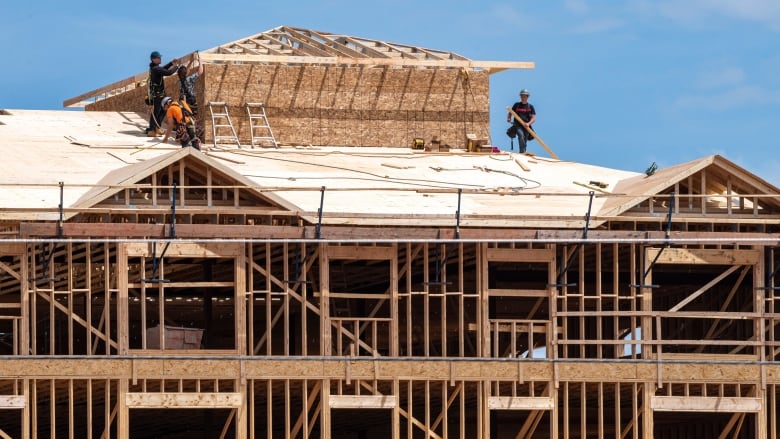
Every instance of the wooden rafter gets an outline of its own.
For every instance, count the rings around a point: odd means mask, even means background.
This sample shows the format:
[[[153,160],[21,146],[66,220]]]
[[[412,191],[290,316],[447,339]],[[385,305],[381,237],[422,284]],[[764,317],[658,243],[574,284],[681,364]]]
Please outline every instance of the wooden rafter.
[[[300,42],[305,43],[314,48],[320,50],[323,56],[334,54],[338,56],[366,57],[368,55],[350,48],[342,44],[340,44],[331,41],[327,43],[321,39],[317,39],[310,36],[303,32],[290,28],[285,28],[288,34],[298,38]]]
[[[148,72],[144,71],[127,78],[68,99],[63,102],[63,107],[83,106],[89,103],[93,100],[112,96],[130,90],[146,86],[146,82],[148,77]],[[172,61],[177,64],[186,64],[188,60],[195,53],[192,52]]]
[[[255,63],[363,65],[446,68],[484,69],[494,73],[508,69],[534,69],[534,62],[473,61],[456,53],[409,45],[285,26],[281,26],[271,30],[224,44],[200,53],[200,61],[204,63],[228,63],[232,62]],[[84,106],[95,101],[146,86],[148,72],[142,72],[130,77],[68,99],[63,102],[64,107]],[[173,61],[183,65],[192,54],[188,54]]]
[[[536,65],[532,62],[494,61],[450,60],[439,60],[410,58],[381,58],[377,57],[367,58],[353,58],[338,56],[321,57],[305,56],[294,56],[260,55],[200,53],[200,59],[205,62],[220,63],[232,63],[230,62],[269,64],[321,64],[344,65],[363,65],[411,67],[454,68],[477,69],[484,69],[490,71],[510,69],[533,69]]]

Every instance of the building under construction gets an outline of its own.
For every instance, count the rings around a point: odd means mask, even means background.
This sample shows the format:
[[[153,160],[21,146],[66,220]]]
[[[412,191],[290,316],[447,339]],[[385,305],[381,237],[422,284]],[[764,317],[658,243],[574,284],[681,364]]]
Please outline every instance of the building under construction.
[[[197,54],[205,67],[197,86],[201,121],[207,126],[202,151],[146,139],[145,73],[66,101],[89,111],[0,110],[0,136],[6,146],[0,168],[0,438],[727,438],[778,438],[780,350],[778,275],[780,268],[780,189],[719,155],[640,173],[611,169],[538,155],[495,152],[489,142],[489,75],[506,68],[532,68],[532,63],[469,60],[454,53],[290,27],[281,27]]]

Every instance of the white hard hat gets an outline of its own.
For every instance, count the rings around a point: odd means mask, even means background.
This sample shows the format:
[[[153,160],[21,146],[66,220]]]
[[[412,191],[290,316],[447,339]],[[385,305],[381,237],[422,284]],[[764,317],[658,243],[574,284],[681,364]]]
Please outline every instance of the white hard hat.
[[[164,107],[169,104],[172,100],[172,98],[166,96],[166,97],[163,98],[161,102],[162,107]]]

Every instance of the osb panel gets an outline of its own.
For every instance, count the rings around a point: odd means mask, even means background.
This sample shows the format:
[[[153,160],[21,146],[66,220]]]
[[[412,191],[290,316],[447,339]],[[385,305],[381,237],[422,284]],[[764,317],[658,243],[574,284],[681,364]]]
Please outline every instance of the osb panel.
[[[112,111],[135,112],[149,116],[152,107],[145,104],[144,99],[147,93],[147,86],[141,86],[127,91],[121,94],[97,101],[86,106],[84,110],[91,111]],[[172,75],[165,78],[165,86],[166,92],[170,97],[178,98],[179,90],[178,76]]]
[[[320,66],[271,66],[226,64],[228,65],[205,65],[203,101],[227,102],[231,119],[243,145],[250,143],[249,121],[244,102],[265,102],[267,115],[276,140],[283,144],[369,146],[409,146],[414,137],[423,137],[428,143],[434,136],[453,147],[464,147],[466,133],[472,133],[481,139],[487,139],[489,130],[488,74],[483,72],[470,72],[466,75],[455,69],[386,68]],[[208,113],[202,111],[208,135],[212,133]],[[267,131],[255,130],[255,136],[267,135]]]
[[[196,83],[196,91],[200,109],[200,120],[205,129],[207,144],[212,141],[213,131],[210,116],[205,101],[226,102],[232,122],[243,145],[251,144],[249,119],[244,102],[265,103],[267,116],[277,141],[285,144],[352,146],[409,146],[415,137],[422,137],[428,145],[435,136],[444,144],[456,148],[465,148],[466,134],[474,134],[480,139],[489,139],[489,75],[484,72],[464,72],[454,69],[363,67],[209,64],[204,66],[204,73]],[[144,105],[145,87],[141,87],[101,100],[87,106],[85,110],[106,111],[131,111],[149,115],[151,107]],[[167,94],[178,98],[178,82],[176,75],[165,78]],[[268,131],[256,129],[255,136],[268,136]],[[224,130],[217,135],[227,135]]]

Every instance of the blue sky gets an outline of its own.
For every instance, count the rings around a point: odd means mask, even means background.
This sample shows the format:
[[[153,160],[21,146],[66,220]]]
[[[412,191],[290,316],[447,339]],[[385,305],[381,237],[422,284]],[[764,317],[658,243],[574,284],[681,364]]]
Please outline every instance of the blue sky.
[[[491,136],[494,144],[508,150],[505,115],[521,88],[528,88],[538,114],[535,128],[546,144],[562,159],[640,172],[654,161],[663,167],[714,154],[722,155],[776,185],[780,185],[780,161],[777,157],[780,101],[780,0],[609,0],[513,1],[412,0],[260,2],[256,1],[115,2],[34,0],[6,3],[0,16],[0,38],[4,43],[4,68],[0,70],[0,109],[61,109],[64,100],[146,70],[150,50],[160,50],[166,60],[197,50],[204,50],[279,26],[288,25],[455,52],[478,61],[535,61],[534,70],[510,70],[491,75]],[[532,141],[528,151],[545,154],[543,149]]]

